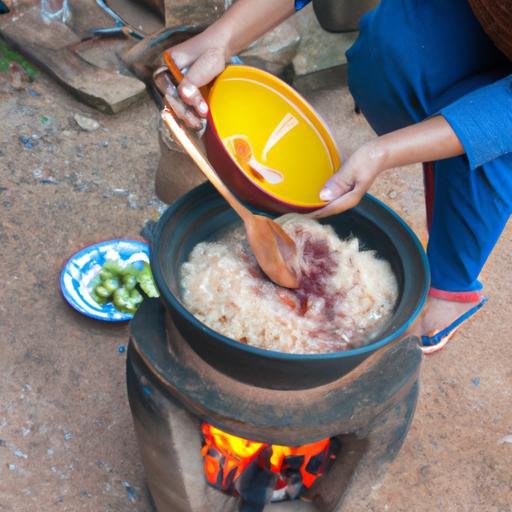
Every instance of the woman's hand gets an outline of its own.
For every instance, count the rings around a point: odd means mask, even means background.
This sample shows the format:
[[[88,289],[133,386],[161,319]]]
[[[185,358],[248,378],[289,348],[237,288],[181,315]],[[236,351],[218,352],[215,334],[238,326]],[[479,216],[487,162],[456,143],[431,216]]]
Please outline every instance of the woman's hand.
[[[320,193],[320,198],[331,203],[311,214],[315,219],[335,214],[356,206],[370,187],[377,176],[384,170],[412,164],[439,160],[464,154],[464,150],[457,136],[448,123],[442,116],[436,116],[416,124],[389,133],[379,137],[361,147],[342,165],[341,170],[329,179]]]
[[[197,129],[201,128],[202,124],[201,118],[205,118],[208,113],[208,106],[201,92],[200,88],[211,82],[217,75],[223,71],[229,57],[226,45],[218,37],[215,46],[206,43],[205,33],[201,33],[182,43],[170,48],[165,51],[173,60],[179,69],[187,69],[185,74],[177,89],[179,98],[167,94],[167,99],[176,113],[190,128]]]
[[[315,218],[320,218],[332,215],[349,209],[357,205],[368,190],[379,173],[384,170],[383,161],[383,153],[375,143],[368,143],[356,150],[342,166],[340,170],[327,181],[320,193],[320,199],[330,201],[328,205],[312,213],[311,216]]]
[[[178,88],[179,99],[166,96],[178,116],[189,126],[196,129],[202,126],[201,118],[205,118],[208,113],[208,106],[200,91],[201,87],[206,85],[222,72],[232,57],[247,47],[268,31],[272,29],[295,12],[294,0],[238,0],[215,22],[203,32],[186,41],[166,50],[180,69],[188,68],[184,78]]]

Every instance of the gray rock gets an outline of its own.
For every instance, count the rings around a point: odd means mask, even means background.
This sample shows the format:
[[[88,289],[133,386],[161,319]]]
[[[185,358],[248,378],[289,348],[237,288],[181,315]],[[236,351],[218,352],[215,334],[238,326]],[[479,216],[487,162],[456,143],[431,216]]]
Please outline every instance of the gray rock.
[[[220,17],[233,2],[230,0],[174,0],[165,2],[165,26],[190,25],[208,25]]]
[[[300,76],[324,70],[346,64],[345,51],[353,44],[359,32],[333,33],[327,32],[322,29],[316,17],[311,5],[305,8],[295,15],[298,31],[301,39],[297,54],[293,60],[293,66],[295,75]]]
[[[300,35],[297,29],[295,15],[265,35],[240,54],[241,59],[247,64],[264,69],[274,74],[281,74],[286,67],[292,62],[297,53],[301,39]]]
[[[91,132],[97,130],[101,125],[95,120],[85,116],[77,113],[72,116],[80,128],[85,131]]]
[[[295,17],[292,17],[258,40],[240,55],[244,63],[255,66],[275,74],[280,74],[286,66],[290,64],[294,57],[300,42],[300,36],[296,27]],[[166,11],[165,18],[167,26],[186,25],[209,25],[217,19],[233,4],[235,0],[172,0],[165,4]]]

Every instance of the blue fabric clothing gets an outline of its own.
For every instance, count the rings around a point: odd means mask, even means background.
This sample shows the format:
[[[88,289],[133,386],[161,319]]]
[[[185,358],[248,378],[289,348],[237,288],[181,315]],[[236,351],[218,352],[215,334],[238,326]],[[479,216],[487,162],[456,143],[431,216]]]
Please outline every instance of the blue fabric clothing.
[[[512,71],[509,63],[484,32],[472,12],[466,0],[382,0],[379,6],[361,19],[359,38],[347,52],[349,64],[349,85],[354,96],[362,108],[365,103],[368,120],[378,133],[384,133],[422,120],[481,88],[507,77]],[[498,111],[487,109],[485,104],[474,105],[474,110],[486,111],[494,119],[505,113],[506,104]],[[510,104],[512,98],[507,98],[505,87],[500,90],[501,100]],[[497,91],[488,90],[489,97]],[[463,104],[471,102],[469,95]],[[474,134],[477,139],[480,134]]]
[[[307,5],[312,0],[295,0],[295,10],[297,11],[301,9]]]
[[[349,86],[357,103],[376,132],[382,134],[414,123],[439,113],[445,117],[459,138],[466,152],[464,156],[436,162],[434,166],[435,181],[433,215],[427,251],[431,268],[432,286],[442,290],[457,292],[481,289],[478,276],[512,212],[512,66],[487,36],[472,13],[467,0],[431,0],[427,1],[399,0],[382,0],[378,7],[361,19],[359,38],[347,52],[349,67]]]
[[[479,274],[502,232],[510,215],[512,192],[512,158],[508,158],[508,162],[496,160],[474,170],[470,171],[467,159],[461,157],[436,162],[434,168],[435,175],[433,215],[428,244],[427,253],[431,269],[432,286],[441,290],[456,292],[480,290],[482,286],[478,279]],[[502,182],[505,187],[499,187]]]
[[[449,123],[456,133],[464,148],[471,168],[474,169],[503,155],[512,154],[512,75],[502,79],[467,94],[460,99],[441,109],[441,113]]]
[[[377,134],[383,134],[423,120],[437,114],[443,115],[459,138],[467,155],[434,163],[434,200],[432,221],[427,252],[431,268],[432,286],[441,290],[459,292],[479,290],[481,286],[478,277],[483,266],[503,230],[512,210],[512,66],[484,32],[466,0],[382,0],[376,8],[361,18],[359,38],[347,52],[349,87],[357,104]]]

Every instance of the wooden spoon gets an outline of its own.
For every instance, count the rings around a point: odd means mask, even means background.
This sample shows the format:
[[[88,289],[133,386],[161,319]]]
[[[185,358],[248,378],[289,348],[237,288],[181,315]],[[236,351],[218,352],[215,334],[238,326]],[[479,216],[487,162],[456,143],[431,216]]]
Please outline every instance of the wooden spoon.
[[[186,129],[182,127],[175,116],[171,105],[163,100],[167,104],[161,114],[163,121],[173,136],[183,147],[203,173],[237,213],[243,221],[249,245],[261,269],[274,283],[287,288],[299,288],[299,271],[297,249],[294,242],[281,226],[268,217],[254,214],[239,202],[219,177],[198,145],[189,135]],[[182,77],[181,72],[170,58],[164,58],[176,81],[181,81]]]
[[[165,108],[161,113],[163,121],[170,131],[172,136],[180,143],[204,174],[242,219],[245,227],[248,242],[257,261],[263,272],[275,283],[286,288],[297,288],[299,284],[297,250],[294,242],[278,223],[265,216],[254,214],[239,202],[222,181],[203,154],[201,150],[180,125],[174,115],[169,109]]]

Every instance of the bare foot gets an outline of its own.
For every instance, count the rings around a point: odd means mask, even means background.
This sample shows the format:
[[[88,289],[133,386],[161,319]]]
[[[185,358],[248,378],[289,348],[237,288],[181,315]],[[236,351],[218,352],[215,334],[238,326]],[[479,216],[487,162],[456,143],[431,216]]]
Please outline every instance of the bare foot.
[[[426,304],[421,316],[411,329],[410,333],[420,337],[423,335],[431,336],[450,325],[455,320],[477,304],[479,302],[465,302],[451,301],[428,296]]]

